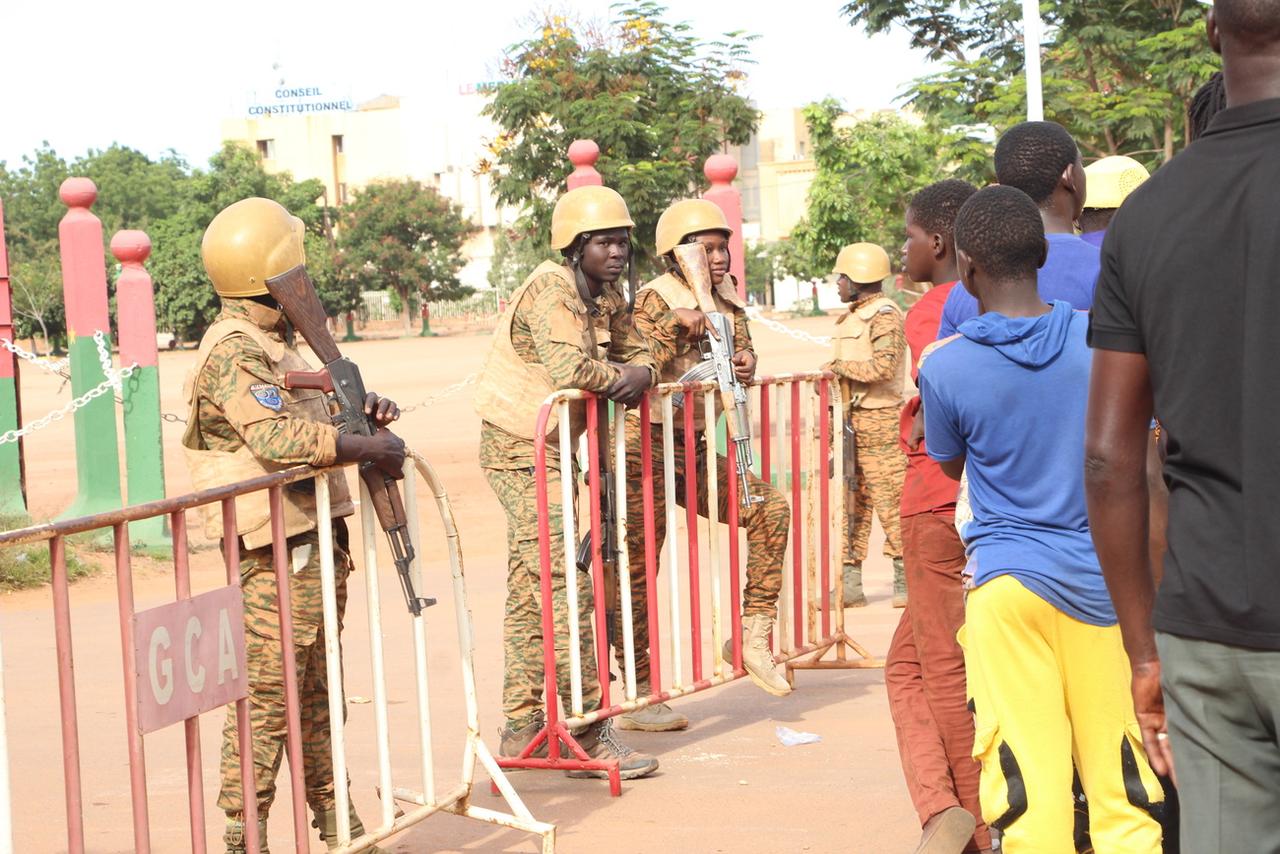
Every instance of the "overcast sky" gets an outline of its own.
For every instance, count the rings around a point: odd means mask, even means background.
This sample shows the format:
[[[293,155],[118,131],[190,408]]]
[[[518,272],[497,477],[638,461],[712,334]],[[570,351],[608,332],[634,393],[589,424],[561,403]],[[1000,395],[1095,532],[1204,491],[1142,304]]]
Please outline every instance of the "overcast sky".
[[[379,94],[424,95],[456,93],[461,85],[495,79],[504,47],[530,34],[530,11],[550,5],[540,0],[399,0],[363,0],[342,2],[281,0],[127,0],[57,3],[5,2],[3,52],[6,79],[0,93],[0,160],[14,166],[45,139],[66,159],[117,141],[155,156],[171,147],[194,164],[203,164],[219,145],[221,119],[243,114],[254,92],[269,92],[282,77],[292,85],[320,85],[361,101]],[[669,0],[669,19],[689,21],[698,35],[711,38],[731,29],[759,34],[746,92],[763,107],[799,106],[829,94],[850,108],[891,106],[906,82],[928,70],[923,55],[910,51],[901,32],[869,39],[839,15],[840,0]],[[578,0],[549,4],[588,17],[607,18],[610,0]]]

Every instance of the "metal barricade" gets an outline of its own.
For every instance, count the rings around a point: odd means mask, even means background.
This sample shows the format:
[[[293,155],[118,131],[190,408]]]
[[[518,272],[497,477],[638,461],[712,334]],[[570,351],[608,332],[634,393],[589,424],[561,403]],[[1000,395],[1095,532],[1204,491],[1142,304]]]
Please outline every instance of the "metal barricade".
[[[622,698],[614,703],[610,687],[611,648],[607,627],[599,470],[593,465],[587,473],[587,522],[592,538],[591,592],[594,604],[594,651],[602,698],[598,709],[584,710],[578,620],[580,595],[574,566],[577,543],[575,468],[562,458],[558,484],[549,484],[546,426],[554,410],[558,416],[560,449],[571,448],[569,408],[573,402],[587,401],[585,441],[588,459],[600,459],[595,394],[576,389],[550,394],[539,414],[535,452],[542,602],[552,602],[552,560],[565,564],[570,695],[557,701],[555,610],[543,606],[546,727],[517,758],[499,758],[501,767],[608,771],[612,795],[621,793],[617,762],[588,759],[569,730],[743,678],[739,508],[739,483],[733,454],[718,455],[716,429],[718,389],[714,382],[659,384],[630,416],[620,406],[614,407],[612,429],[617,515],[617,567],[623,649]],[[793,685],[796,669],[882,668],[884,660],[874,657],[846,632],[844,610],[831,604],[843,600],[841,565],[848,533],[844,523],[843,432],[833,420],[843,409],[839,388],[830,372],[806,372],[756,378],[756,423],[752,432],[761,477],[789,498],[791,520],[773,651]],[[651,694],[638,696],[627,527],[643,523]],[[681,435],[685,461],[685,543],[680,544],[674,455],[676,436],[674,394],[685,394]],[[641,482],[626,482],[626,421],[639,417]],[[559,488],[563,514],[563,555],[551,555],[549,489]],[[648,426],[652,407],[661,407],[663,483],[654,483],[653,440]],[[698,477],[705,477],[707,490],[706,566],[699,542]],[[661,488],[665,499],[666,541],[659,545],[655,533],[655,490]],[[627,490],[641,490],[644,519],[627,519]],[[726,527],[721,529],[718,504],[721,486],[728,491]],[[706,428],[699,437],[694,428],[695,402],[700,397]],[[722,650],[726,624],[731,639],[732,660],[725,660]],[[709,617],[711,658],[707,669],[704,628]],[[665,597],[658,585],[658,565],[665,559]],[[664,659],[662,622],[668,624]],[[550,755],[534,757],[545,742]],[[694,461],[705,458],[704,472]]]
[[[314,478],[318,513],[326,664],[337,815],[347,816],[349,798],[341,652],[328,480],[309,467],[298,467],[235,484],[96,515],[0,533],[0,547],[47,541],[51,559],[68,851],[77,854],[86,850],[80,759],[80,729],[73,662],[65,538],[81,532],[110,528],[113,535],[122,652],[134,851],[152,851],[144,735],[166,722],[147,721],[147,691],[167,690],[152,670],[150,684],[139,687],[139,630],[150,616],[181,605],[198,614],[196,600],[225,593],[235,615],[240,615],[240,579],[235,497],[265,490],[269,494],[277,601],[289,602],[289,565],[284,528],[283,489],[296,482]],[[437,507],[448,551],[466,722],[461,773],[457,782],[438,787],[433,760],[425,612],[411,621],[417,709],[414,734],[419,746],[418,779],[413,786],[396,785],[393,775],[378,568],[379,528],[362,481],[360,505],[376,735],[380,814],[363,836],[352,840],[344,821],[339,821],[339,852],[356,852],[442,811],[538,835],[543,853],[554,851],[554,826],[535,820],[509,783],[480,735],[473,663],[471,615],[467,605],[461,550],[448,496],[428,462],[416,454],[405,461],[405,496],[412,537],[420,545],[411,569],[421,590],[423,553],[416,486],[421,476]],[[176,603],[144,611],[135,611],[128,523],[167,516],[172,529]],[[299,685],[293,652],[294,620],[289,608],[278,609],[285,695],[294,851],[311,850],[303,769]],[[215,502],[221,504],[226,587],[192,598],[185,511]],[[201,712],[221,712],[225,700],[200,706],[198,698],[181,712],[186,738],[186,773],[191,851],[205,852],[207,834],[199,720]],[[255,792],[248,699],[246,687],[235,698],[242,792]],[[510,805],[510,814],[473,805],[470,800],[478,762]],[[186,664],[170,665],[168,676],[175,685],[185,665],[186,678],[209,684],[204,670],[193,667],[191,649],[206,631],[198,624],[185,628]],[[239,637],[240,673],[244,673],[243,616],[228,617],[225,607],[219,646]],[[256,798],[244,797],[247,850],[259,851]],[[0,793],[0,831],[11,820],[7,786]],[[157,642],[167,649],[171,632],[151,638],[153,660]]]

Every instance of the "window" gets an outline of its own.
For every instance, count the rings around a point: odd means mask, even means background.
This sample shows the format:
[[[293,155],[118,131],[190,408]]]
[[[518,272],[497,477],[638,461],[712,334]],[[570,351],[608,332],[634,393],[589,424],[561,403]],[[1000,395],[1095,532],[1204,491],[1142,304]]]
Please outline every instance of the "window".
[[[347,183],[339,183],[337,188],[338,204],[344,206],[347,202]]]
[[[344,153],[344,139],[342,135],[333,135],[332,140],[333,152],[335,155]]]
[[[275,155],[274,139],[261,139],[257,141],[257,150],[260,157],[265,160],[273,160]]]

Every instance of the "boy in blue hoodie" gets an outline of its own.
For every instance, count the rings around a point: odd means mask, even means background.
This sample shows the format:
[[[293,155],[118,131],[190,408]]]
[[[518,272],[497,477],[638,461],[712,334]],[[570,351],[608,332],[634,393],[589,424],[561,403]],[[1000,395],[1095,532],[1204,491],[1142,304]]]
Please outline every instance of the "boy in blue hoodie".
[[[973,755],[982,763],[980,798],[983,815],[1008,854],[1073,852],[1073,760],[1089,803],[1089,831],[1096,851],[1132,854],[1161,851],[1162,789],[1145,758],[1129,691],[1130,675],[1114,613],[1091,540],[1083,489],[1084,423],[1091,359],[1085,340],[1087,317],[1063,301],[1047,305],[1037,293],[1037,272],[1049,251],[1036,203],[1016,187],[996,186],[979,191],[960,209],[955,226],[957,261],[963,285],[979,302],[980,314],[960,324],[959,334],[931,345],[919,368],[929,454],[955,479],[966,466],[973,519],[963,529],[972,581],[961,635],[976,733]]]

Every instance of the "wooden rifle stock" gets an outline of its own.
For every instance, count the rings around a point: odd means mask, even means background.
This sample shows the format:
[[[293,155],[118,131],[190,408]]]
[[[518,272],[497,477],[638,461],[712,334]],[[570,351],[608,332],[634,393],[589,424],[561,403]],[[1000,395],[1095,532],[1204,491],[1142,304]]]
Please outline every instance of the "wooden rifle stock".
[[[355,435],[372,436],[380,428],[364,411],[364,387],[356,365],[343,357],[327,326],[327,317],[304,266],[299,265],[282,274],[265,280],[268,291],[280,304],[286,316],[326,367],[319,372],[294,371],[286,374],[285,387],[318,389],[334,396],[340,410],[332,418],[342,431]],[[409,569],[416,553],[408,535],[407,520],[401,495],[396,481],[370,463],[359,465],[360,476],[365,483],[379,524],[387,535],[400,582],[411,614],[418,617],[424,607],[434,604],[436,600],[417,596]]]

